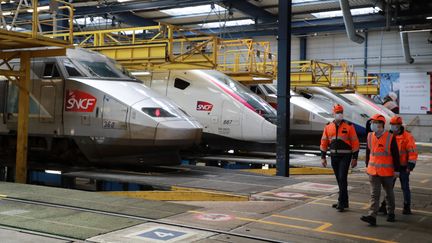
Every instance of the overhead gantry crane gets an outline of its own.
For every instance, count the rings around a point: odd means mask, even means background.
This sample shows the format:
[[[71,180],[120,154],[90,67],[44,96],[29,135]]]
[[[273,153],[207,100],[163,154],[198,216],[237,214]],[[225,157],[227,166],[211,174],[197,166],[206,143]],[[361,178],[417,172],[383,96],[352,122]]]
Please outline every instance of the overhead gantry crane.
[[[0,76],[5,80],[16,85],[19,89],[18,112],[18,124],[16,129],[17,137],[15,177],[15,181],[21,183],[26,183],[27,171],[27,157],[29,102],[29,94],[31,90],[30,64],[32,58],[56,56],[62,56],[66,54],[66,48],[73,48],[72,41],[65,41],[46,36],[60,33],[64,33],[73,38],[73,7],[69,3],[58,0],[51,0],[50,6],[39,6],[38,0],[20,0],[19,2],[7,1],[1,5],[0,12]],[[9,63],[12,60],[20,60],[20,65],[19,70],[14,69]],[[0,115],[5,116],[6,112],[2,111]]]

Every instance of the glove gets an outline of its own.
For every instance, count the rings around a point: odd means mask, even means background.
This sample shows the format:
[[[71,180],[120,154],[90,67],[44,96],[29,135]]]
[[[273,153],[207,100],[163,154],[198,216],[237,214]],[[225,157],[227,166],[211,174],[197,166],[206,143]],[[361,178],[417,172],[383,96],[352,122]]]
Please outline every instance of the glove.
[[[351,167],[354,168],[357,166],[357,159],[352,159],[351,163]]]
[[[322,159],[321,158],[321,163],[323,167],[327,167],[327,162],[326,158]]]

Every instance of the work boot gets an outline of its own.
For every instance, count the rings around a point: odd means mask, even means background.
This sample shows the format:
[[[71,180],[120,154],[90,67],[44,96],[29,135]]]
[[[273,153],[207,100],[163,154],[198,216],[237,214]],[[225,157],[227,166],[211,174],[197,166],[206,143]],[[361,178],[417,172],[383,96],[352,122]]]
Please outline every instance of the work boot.
[[[332,208],[337,208],[338,207],[338,203],[334,203],[336,204],[332,204]]]
[[[345,207],[341,204],[337,205],[336,210],[337,208],[338,212],[344,212]]]
[[[404,204],[403,213],[405,215],[407,215],[412,214],[411,209],[409,204]]]
[[[388,214],[387,219],[388,222],[395,222],[395,214]]]
[[[370,226],[376,226],[376,218],[372,216],[362,216],[360,219],[365,222],[369,223]]]
[[[378,211],[379,213],[383,213],[383,215],[387,215],[386,203],[387,202],[383,201]]]

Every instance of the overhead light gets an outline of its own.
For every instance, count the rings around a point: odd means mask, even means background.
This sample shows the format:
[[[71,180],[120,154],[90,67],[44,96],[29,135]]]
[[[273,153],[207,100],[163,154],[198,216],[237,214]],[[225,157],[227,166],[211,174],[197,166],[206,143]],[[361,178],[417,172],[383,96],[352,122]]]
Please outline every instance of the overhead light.
[[[202,28],[215,28],[233,26],[237,26],[250,25],[255,24],[255,21],[251,19],[247,19],[243,20],[237,20],[227,21],[213,22],[209,23],[199,24]]]
[[[361,15],[377,13],[382,10],[381,9],[377,7],[366,7],[368,8],[363,8],[351,9],[351,13],[353,16],[356,15]],[[343,15],[341,10],[338,10],[334,11],[328,11],[312,13],[313,16],[317,18],[326,18],[339,17],[343,16]]]
[[[205,4],[207,5],[202,5],[190,7],[175,8],[163,10],[160,10],[160,12],[173,16],[179,16],[187,14],[188,15],[198,14],[209,13],[213,11],[217,12],[224,11],[227,9],[217,4],[213,4],[214,8],[213,10],[211,4]]]
[[[432,16],[428,16],[430,17],[426,17],[426,19],[431,20],[432,18]]]
[[[48,6],[44,6],[40,7],[37,7],[37,10],[38,12],[43,11],[49,10],[51,8]],[[27,12],[32,13],[33,11],[33,9],[27,9]]]
[[[124,2],[134,1],[132,0],[118,0],[116,1],[121,3]]]
[[[2,11],[2,15],[5,16],[9,16],[14,14],[10,11]]]
[[[61,171],[51,170],[45,170],[45,173],[50,174],[56,174],[60,175],[63,173]]]
[[[147,71],[138,71],[134,72],[132,72],[130,73],[134,76],[143,76],[150,75],[151,73]]]
[[[253,77],[252,79],[256,81],[260,81],[269,80],[269,78],[261,77]]]

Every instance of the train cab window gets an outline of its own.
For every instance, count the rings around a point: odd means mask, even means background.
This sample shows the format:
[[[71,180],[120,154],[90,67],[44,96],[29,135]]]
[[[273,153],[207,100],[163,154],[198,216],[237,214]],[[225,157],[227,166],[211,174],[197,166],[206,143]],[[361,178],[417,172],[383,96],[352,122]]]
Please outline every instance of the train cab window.
[[[249,87],[252,92],[256,93],[257,91],[257,87],[259,86],[255,85],[252,85]]]
[[[255,93],[258,95],[262,95],[263,94],[260,88],[258,86]]]
[[[55,63],[46,63],[45,66],[43,76],[45,78],[59,78],[60,76],[58,69]]]
[[[190,84],[190,83],[179,78],[176,78],[174,82],[174,87],[179,89],[184,90],[191,85]]]
[[[73,63],[69,60],[64,60],[63,63],[69,77],[81,77],[83,76],[78,70]]]

